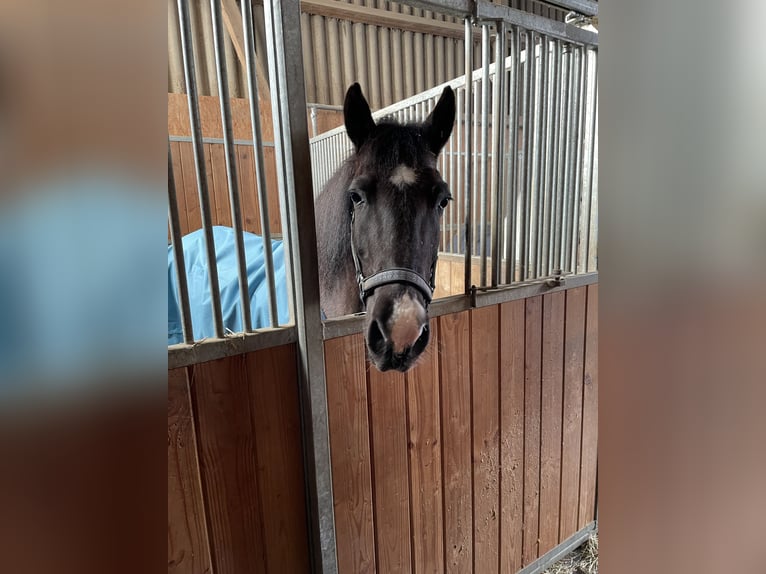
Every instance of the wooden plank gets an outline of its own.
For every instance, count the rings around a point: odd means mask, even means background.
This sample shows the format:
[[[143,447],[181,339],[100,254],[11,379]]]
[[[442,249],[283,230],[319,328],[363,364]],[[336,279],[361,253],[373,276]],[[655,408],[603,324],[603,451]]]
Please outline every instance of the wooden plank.
[[[202,483],[208,513],[214,572],[218,574],[266,573],[264,534],[259,493],[256,446],[244,355],[240,355],[196,365],[192,369],[191,389],[198,422]]]
[[[184,182],[183,193],[185,197],[186,209],[186,213],[188,225],[185,233],[189,233],[202,227],[198,193],[197,182],[192,144],[185,142],[178,142]]]
[[[406,14],[402,14],[381,9],[360,6],[334,0],[301,0],[301,11],[305,13],[314,14],[332,18],[408,31],[462,39],[464,36],[464,29],[462,25]]]
[[[430,323],[432,341],[424,358],[406,377],[408,408],[411,504],[412,514],[412,536],[414,573],[437,572],[444,572],[441,451],[438,346],[438,321],[434,318]]]
[[[500,446],[501,468],[500,496],[501,506],[500,537],[501,541],[500,558],[500,573],[513,574],[522,568],[523,500],[524,472],[524,416],[525,306],[524,299],[501,304],[500,329],[500,374],[501,378],[500,395],[500,425],[501,439]]]
[[[364,339],[360,334],[325,341],[325,346],[329,423],[338,564],[339,574],[375,573],[375,556],[371,467]]]
[[[566,315],[564,361],[564,381],[562,439],[561,494],[561,507],[559,541],[563,541],[578,530],[580,459],[582,424],[582,410],[585,310],[587,287],[581,287],[566,291]]]
[[[212,225],[217,225],[217,219],[218,209],[217,206],[217,199],[215,189],[215,182],[213,178],[213,165],[212,160],[213,156],[212,151],[213,144],[203,144],[204,155],[207,183],[208,181],[208,192],[210,211],[210,216]],[[216,144],[217,148],[220,144]]]
[[[253,409],[253,422],[258,460],[258,482],[262,507],[263,527],[267,568],[269,572],[309,572],[309,544],[306,520],[306,509],[299,396],[295,344],[262,350],[246,355],[247,376]]]
[[[254,156],[254,147],[247,145],[236,145],[237,157],[243,227],[246,231],[257,234],[261,234],[260,223],[260,213],[257,196],[257,186],[255,177]]]
[[[168,93],[168,135],[190,137],[191,132],[188,109],[188,100],[186,94],[178,94]],[[199,110],[202,135],[206,138],[223,138],[223,134],[219,98],[215,96],[199,96]],[[235,140],[252,140],[249,100],[245,98],[231,98],[230,103],[232,123],[232,134]],[[268,142],[273,142],[273,129],[270,102],[259,104],[263,141]]]
[[[565,319],[565,299],[566,295],[563,291],[543,296],[543,332],[542,365],[540,495],[539,554],[541,555],[558,545],[561,467],[563,380],[564,325]]]
[[[187,184],[185,182],[182,163],[181,162],[181,142],[170,142],[170,146],[172,161],[172,166],[175,182],[177,203],[181,234],[184,235],[188,233],[189,228],[187,202],[185,189]]]
[[[213,219],[213,225],[232,226],[228,182],[226,167],[225,150],[223,144],[210,144],[205,146],[210,154],[211,177],[212,185],[210,189],[211,201],[214,198],[215,209]]]
[[[542,314],[542,295],[526,299],[525,354],[525,401],[524,428],[525,452],[524,475],[524,505],[523,520],[524,524],[522,565],[528,565],[539,556],[538,548],[539,542],[539,483],[540,461],[540,422],[541,376]]]
[[[587,303],[583,400],[583,420],[581,474],[580,487],[580,503],[578,519],[581,528],[594,518],[596,486],[598,422],[598,284],[588,286]]]
[[[186,368],[170,370],[168,374],[168,574],[202,574],[210,571],[211,567],[207,534],[206,522],[201,489],[197,448]]]
[[[451,295],[463,294],[465,291],[465,266],[464,261],[458,262],[453,260],[452,265],[451,290]]]
[[[436,269],[436,288],[434,294],[434,298],[446,297],[452,294],[451,289],[452,268],[453,264],[451,260],[445,258],[440,255]]]
[[[470,355],[470,320],[469,311],[440,316],[438,320],[439,360],[441,387],[442,415],[441,419],[444,508],[445,571],[451,574],[471,573],[473,562],[473,547],[471,455],[471,403],[470,366],[466,360]]]
[[[471,311],[471,343],[473,423],[473,445],[474,517],[474,571],[484,573],[497,572],[499,565],[499,470],[500,466],[499,449],[499,309],[497,305]]]
[[[377,570],[382,573],[412,572],[409,486],[407,421],[405,392],[405,379],[402,373],[389,371],[383,374],[373,367],[369,372],[369,389],[371,440],[376,538]]]

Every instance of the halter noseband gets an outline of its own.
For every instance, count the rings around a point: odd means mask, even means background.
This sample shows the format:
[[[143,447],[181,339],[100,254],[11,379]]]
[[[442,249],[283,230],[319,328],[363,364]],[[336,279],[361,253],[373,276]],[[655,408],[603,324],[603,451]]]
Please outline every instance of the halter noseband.
[[[405,284],[416,288],[424,296],[426,309],[432,300],[435,286],[435,274],[437,258],[435,258],[431,268],[431,276],[428,282],[421,274],[411,269],[394,267],[382,270],[366,277],[364,275],[354,242],[354,207],[351,211],[351,232],[350,241],[353,260],[362,303],[366,308],[366,300],[377,287],[390,284]]]

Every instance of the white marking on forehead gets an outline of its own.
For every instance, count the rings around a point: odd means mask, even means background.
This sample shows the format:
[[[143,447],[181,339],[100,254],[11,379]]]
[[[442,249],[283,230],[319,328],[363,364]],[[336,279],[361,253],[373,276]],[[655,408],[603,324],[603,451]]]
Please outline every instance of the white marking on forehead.
[[[414,184],[417,180],[417,175],[414,169],[410,168],[404,164],[400,164],[394,169],[390,178],[390,182],[397,187],[402,188],[407,185]]]

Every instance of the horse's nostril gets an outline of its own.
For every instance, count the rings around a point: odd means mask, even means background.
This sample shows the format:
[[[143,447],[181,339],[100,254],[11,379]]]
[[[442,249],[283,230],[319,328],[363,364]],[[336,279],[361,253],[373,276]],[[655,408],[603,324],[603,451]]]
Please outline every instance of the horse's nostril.
[[[381,329],[378,320],[373,320],[370,325],[368,333],[367,342],[371,349],[381,352],[384,350],[388,339]]]

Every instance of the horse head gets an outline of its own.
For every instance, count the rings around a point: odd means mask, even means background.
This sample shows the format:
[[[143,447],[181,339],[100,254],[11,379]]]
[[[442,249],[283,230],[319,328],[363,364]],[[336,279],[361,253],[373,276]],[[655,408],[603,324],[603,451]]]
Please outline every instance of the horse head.
[[[441,217],[451,198],[450,190],[437,169],[437,157],[450,136],[455,118],[455,96],[450,86],[444,89],[437,104],[422,124],[403,125],[385,120],[376,124],[359,85],[354,83],[347,92],[344,105],[345,126],[355,150],[348,162],[349,170],[345,192],[345,206],[350,212],[350,244],[361,302],[367,311],[365,336],[370,359],[380,371],[395,369],[404,372],[411,367],[426,348],[430,338],[427,309],[433,293]]]

